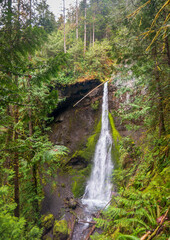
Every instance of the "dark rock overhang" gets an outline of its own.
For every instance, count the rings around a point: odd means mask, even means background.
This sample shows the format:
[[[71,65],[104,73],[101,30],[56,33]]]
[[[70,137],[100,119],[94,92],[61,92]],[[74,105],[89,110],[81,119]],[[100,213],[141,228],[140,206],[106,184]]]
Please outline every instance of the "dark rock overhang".
[[[92,80],[87,80],[79,82],[74,83],[76,84],[64,85],[58,84],[56,87],[56,88],[59,92],[59,98],[64,99],[63,101],[59,102],[56,108],[50,115],[51,116],[56,117],[60,114],[66,110],[70,107],[73,107],[73,105],[89,92],[96,87],[101,83],[100,80],[96,79],[90,79]]]

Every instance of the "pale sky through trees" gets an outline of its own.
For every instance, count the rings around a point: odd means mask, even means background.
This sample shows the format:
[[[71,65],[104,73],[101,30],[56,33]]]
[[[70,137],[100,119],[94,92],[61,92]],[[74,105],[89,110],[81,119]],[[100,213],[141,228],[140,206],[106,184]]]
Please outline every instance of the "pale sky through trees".
[[[47,0],[47,4],[50,6],[50,10],[55,14],[56,18],[57,19],[60,15],[61,13],[62,15],[63,5],[63,0]],[[70,4],[74,6],[76,2],[76,0],[65,0],[66,11],[69,7],[70,5]]]

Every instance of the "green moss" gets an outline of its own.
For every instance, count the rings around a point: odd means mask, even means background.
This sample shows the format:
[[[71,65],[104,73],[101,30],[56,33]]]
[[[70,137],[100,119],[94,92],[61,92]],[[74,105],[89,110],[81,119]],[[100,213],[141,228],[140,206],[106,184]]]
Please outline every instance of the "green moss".
[[[115,127],[114,120],[111,113],[109,111],[109,119],[112,132],[112,136],[114,143],[114,148],[112,152],[112,154],[114,158],[116,161],[117,162],[118,162],[119,156],[119,147],[118,142],[121,138],[120,134],[119,133]]]
[[[69,235],[69,231],[71,230],[68,229],[67,222],[66,220],[62,220],[58,221],[55,221],[53,229],[53,239],[56,240],[67,239]]]
[[[41,222],[42,226],[43,227],[47,230],[53,227],[55,219],[54,218],[53,214],[49,214],[47,215],[43,215],[42,218],[42,222],[41,220],[42,224]]]
[[[98,110],[99,108],[99,101],[97,99],[95,102],[91,103],[91,106],[93,110]]]
[[[88,177],[91,171],[91,165],[87,165],[89,166],[75,173],[73,174],[75,174],[73,178],[72,179],[72,191],[75,198],[81,197],[84,193],[85,187],[86,185],[87,175]]]

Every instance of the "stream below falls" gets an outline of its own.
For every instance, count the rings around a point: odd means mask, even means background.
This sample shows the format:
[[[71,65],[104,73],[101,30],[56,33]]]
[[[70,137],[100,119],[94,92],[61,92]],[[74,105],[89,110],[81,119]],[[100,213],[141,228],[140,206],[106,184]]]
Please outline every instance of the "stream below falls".
[[[109,202],[111,198],[112,185],[111,182],[111,175],[113,170],[113,166],[111,154],[112,146],[112,139],[109,128],[108,107],[108,84],[107,81],[104,85],[103,93],[102,114],[102,121],[101,132],[98,141],[96,145],[95,151],[93,159],[93,168],[85,189],[85,192],[81,201],[83,206],[83,207],[79,215],[79,220],[76,224],[74,230],[72,240],[84,240],[86,237],[92,225],[88,223],[92,221],[94,216],[96,212],[105,207]]]

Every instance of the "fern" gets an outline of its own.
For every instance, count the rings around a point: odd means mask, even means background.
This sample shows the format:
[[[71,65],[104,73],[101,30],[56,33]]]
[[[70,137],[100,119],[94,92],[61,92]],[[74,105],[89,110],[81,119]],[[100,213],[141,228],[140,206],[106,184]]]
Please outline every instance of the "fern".
[[[140,234],[141,235],[145,233],[146,232],[146,228],[144,227],[140,227],[142,226],[138,227],[137,227],[133,233],[133,234],[137,236],[138,235]]]
[[[115,218],[116,217],[121,215],[125,215],[126,213],[126,211],[122,208],[118,208],[110,206],[109,206],[106,212],[105,211],[105,215],[111,219]]]
[[[137,217],[141,219],[145,219],[146,218],[151,225],[155,225],[156,222],[154,218],[150,215],[149,214],[147,210],[143,208],[139,208],[141,209],[136,210],[135,214]]]
[[[54,148],[50,150],[45,152],[43,156],[43,160],[44,162],[59,161],[59,159],[63,156],[67,155],[68,151],[69,151],[67,147],[60,145],[56,145],[53,147]]]
[[[96,221],[98,229],[99,228],[101,228],[106,229],[109,225],[109,221],[107,219],[95,218],[93,219]]]
[[[117,226],[122,227],[128,227],[133,225],[134,226],[138,225],[135,223],[137,223],[142,226],[143,226],[147,229],[149,229],[149,225],[148,227],[143,221],[136,218],[128,218],[124,217],[126,218],[122,218],[114,221],[114,224],[115,222]]]

